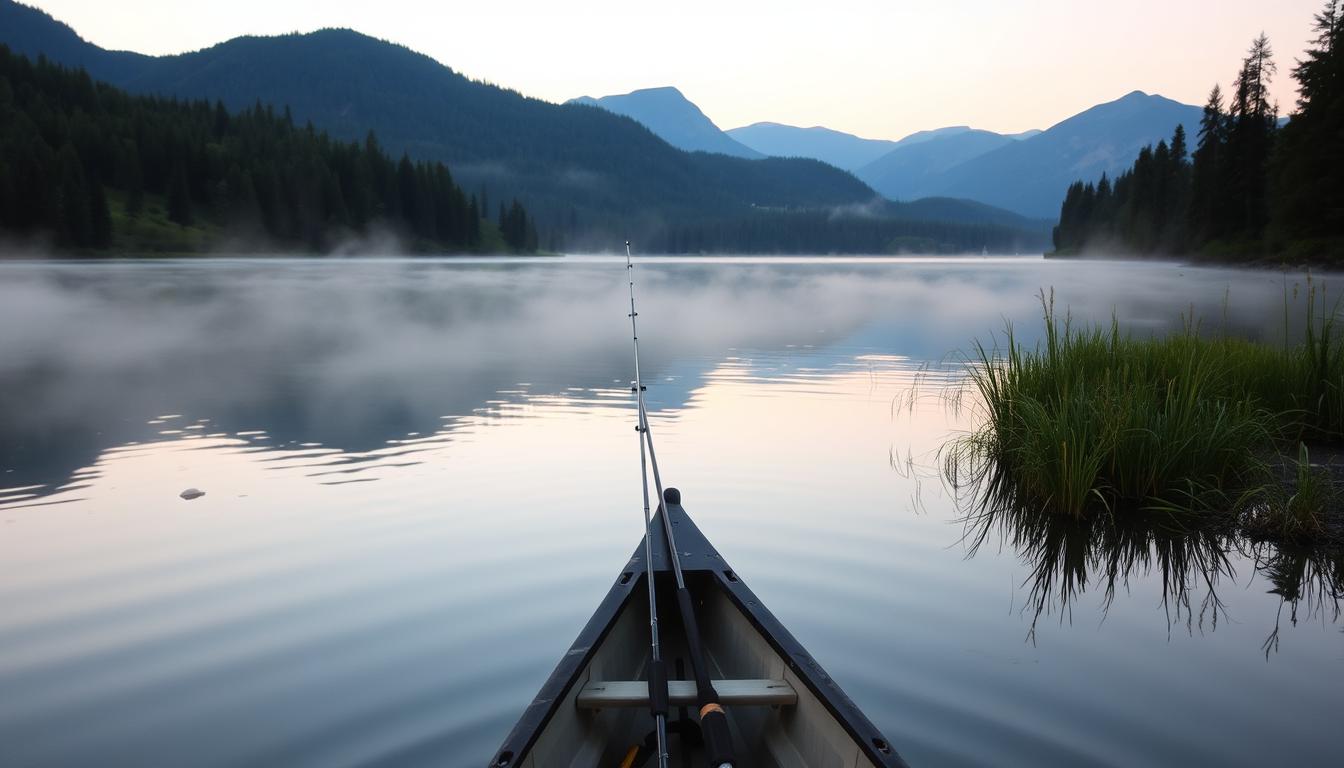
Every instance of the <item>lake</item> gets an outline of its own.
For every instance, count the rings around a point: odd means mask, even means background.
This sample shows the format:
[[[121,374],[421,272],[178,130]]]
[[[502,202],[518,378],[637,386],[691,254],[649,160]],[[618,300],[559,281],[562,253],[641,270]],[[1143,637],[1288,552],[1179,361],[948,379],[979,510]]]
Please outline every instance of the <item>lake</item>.
[[[2,765],[484,765],[597,605],[643,534],[624,261],[600,256],[548,259],[216,259],[132,262],[15,262],[0,264],[0,758]],[[1234,541],[1162,544],[1116,557],[1088,539],[1082,556],[1016,543],[1009,529],[977,531],[964,522],[968,504],[940,476],[942,445],[976,424],[975,396],[963,385],[964,353],[1012,325],[1029,344],[1041,334],[1041,290],[1079,323],[1116,321],[1131,333],[1167,333],[1196,316],[1203,331],[1284,340],[1285,300],[1300,301],[1304,275],[1155,263],[1045,261],[1038,258],[774,259],[639,259],[635,270],[645,379],[662,472],[706,536],[912,765],[1336,764],[1344,699],[1344,644],[1336,583],[1344,567]]]

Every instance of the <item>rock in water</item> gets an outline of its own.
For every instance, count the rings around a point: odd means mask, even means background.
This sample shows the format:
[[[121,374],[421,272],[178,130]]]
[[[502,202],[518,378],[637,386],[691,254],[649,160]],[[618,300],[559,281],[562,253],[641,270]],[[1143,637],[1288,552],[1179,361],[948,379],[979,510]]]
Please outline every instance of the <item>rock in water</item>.
[[[192,500],[205,495],[205,492],[195,488],[189,488],[181,492],[180,497],[186,500]]]

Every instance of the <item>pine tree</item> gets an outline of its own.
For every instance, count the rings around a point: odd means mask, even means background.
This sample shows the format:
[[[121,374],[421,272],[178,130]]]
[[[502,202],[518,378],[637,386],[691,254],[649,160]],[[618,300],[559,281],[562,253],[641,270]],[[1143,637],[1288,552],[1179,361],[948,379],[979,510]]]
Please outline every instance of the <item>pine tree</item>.
[[[1325,253],[1336,252],[1344,238],[1344,8],[1338,0],[1330,0],[1315,18],[1316,39],[1291,74],[1298,84],[1297,112],[1281,132],[1272,170],[1273,222],[1272,230],[1277,241],[1299,239],[1315,241],[1313,249]]]
[[[1183,125],[1178,124],[1175,129],[1170,149],[1170,153],[1174,163],[1178,165],[1183,164],[1187,161],[1188,151],[1187,147],[1185,130]]]
[[[1225,146],[1227,139],[1227,119],[1223,111],[1223,98],[1221,88],[1215,84],[1203,108],[1198,146],[1193,156],[1190,212],[1188,218],[1188,225],[1192,235],[1201,242],[1219,238],[1223,233],[1223,223],[1218,211],[1226,195],[1224,183],[1225,175]]]
[[[215,104],[214,115],[214,134],[216,138],[222,138],[229,132],[230,116],[222,101],[217,100]]]
[[[1166,172],[1166,194],[1160,204],[1165,212],[1164,223],[1160,236],[1159,249],[1168,254],[1186,253],[1190,190],[1190,167],[1184,126],[1178,124],[1174,130],[1168,158],[1168,166]]]
[[[95,178],[89,183],[89,203],[90,237],[88,245],[95,248],[106,248],[112,244],[112,223],[106,194],[103,185]]]
[[[1277,119],[1276,109],[1268,101],[1268,87],[1276,69],[1267,37],[1262,33],[1252,44],[1234,84],[1235,95],[1231,105],[1227,145],[1228,178],[1230,185],[1225,232],[1249,239],[1261,238],[1268,217],[1267,196],[1267,170]]]
[[[183,226],[189,226],[192,222],[192,215],[189,183],[185,169],[179,167],[172,175],[168,192],[168,220]]]
[[[93,245],[93,223],[88,186],[83,167],[73,146],[68,143],[62,147],[58,157],[60,177],[60,222],[57,230],[60,241],[68,245],[83,248]]]

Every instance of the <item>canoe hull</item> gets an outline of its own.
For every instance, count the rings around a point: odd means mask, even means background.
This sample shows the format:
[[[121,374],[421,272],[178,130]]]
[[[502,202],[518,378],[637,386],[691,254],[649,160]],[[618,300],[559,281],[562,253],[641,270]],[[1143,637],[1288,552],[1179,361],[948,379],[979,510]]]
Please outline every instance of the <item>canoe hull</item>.
[[[697,529],[680,504],[666,504],[666,512],[674,526],[683,572],[695,606],[713,679],[785,681],[796,693],[796,703],[788,706],[749,705],[727,706],[740,768],[802,768],[806,766],[905,766],[904,761],[826,672],[768,610]],[[551,768],[618,764],[628,748],[642,741],[653,725],[646,705],[593,709],[579,706],[580,693],[593,681],[642,680],[649,655],[649,629],[645,579],[651,571],[658,587],[661,648],[671,677],[690,677],[677,673],[676,664],[685,657],[681,626],[674,599],[675,588],[667,561],[661,521],[655,519],[652,570],[645,567],[642,542],[588,622],[489,764],[494,768]],[[685,746],[676,734],[669,739],[674,766],[681,751],[699,754],[693,744]],[[684,707],[674,707],[670,719],[675,733],[677,719],[689,717]]]

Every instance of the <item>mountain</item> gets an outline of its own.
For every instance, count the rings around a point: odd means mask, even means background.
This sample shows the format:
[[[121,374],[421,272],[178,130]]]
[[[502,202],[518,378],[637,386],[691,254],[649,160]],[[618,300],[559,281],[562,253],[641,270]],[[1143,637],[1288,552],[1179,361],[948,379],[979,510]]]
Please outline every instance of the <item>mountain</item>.
[[[556,105],[466,78],[423,54],[351,31],[332,29],[273,37],[240,37],[200,51],[173,56],[153,57],[101,50],[42,12],[7,0],[0,0],[0,42],[28,55],[44,54],[54,62],[86,68],[94,78],[135,93],[221,101],[231,112],[260,102],[290,111],[297,124],[309,121],[343,141],[363,141],[371,129],[392,153],[448,163],[455,180],[469,192],[482,192],[494,207],[514,197],[522,199],[542,230],[560,234],[569,247],[608,247],[626,237],[641,236],[677,219],[748,212],[758,207],[806,208],[863,203],[876,194],[849,174],[813,160],[772,158],[753,160],[677,150],[632,119],[586,105]]]
[[[673,146],[688,151],[702,151],[758,160],[765,155],[741,144],[723,132],[693,103],[674,87],[662,87],[634,91],[628,94],[607,96],[596,98],[585,96],[574,99],[567,103],[595,106],[636,120]]]
[[[814,158],[846,170],[857,171],[895,150],[961,134],[976,132],[968,126],[952,126],[915,132],[897,141],[867,139],[820,126],[805,128],[767,122],[763,122],[728,130],[727,134],[750,148],[768,156]]]
[[[747,146],[769,155],[813,157],[846,169],[889,199],[902,200],[936,197],[972,200],[1015,212],[1031,219],[1056,218],[1067,187],[1075,180],[1095,181],[1103,173],[1114,176],[1131,166],[1141,147],[1170,137],[1177,123],[1184,125],[1190,142],[1194,143],[1202,109],[1137,90],[1117,100],[1092,107],[1047,129],[1006,135],[959,126],[917,132],[896,142],[869,140],[823,128],[804,129],[765,122],[726,132]]]
[[[519,198],[535,222],[543,248],[607,249],[626,239],[695,251],[886,252],[918,241],[951,251],[1017,247],[1038,237],[1008,225],[967,224],[956,220],[962,211],[935,204],[923,209],[939,225],[931,228],[889,208],[871,207],[880,196],[854,176],[816,159],[769,157],[757,160],[677,149],[631,118],[585,104],[557,105],[467,78],[428,57],[401,46],[340,28],[274,37],[239,37],[196,52],[161,57],[102,50],[43,12],[8,0],[0,0],[0,42],[28,56],[44,55],[55,63],[86,69],[93,78],[137,94],[215,101],[228,112],[260,106],[301,127],[308,121],[341,142],[368,142],[371,130],[389,154],[448,164],[454,182],[479,198],[486,215]],[[897,144],[849,138],[880,150]],[[834,215],[834,211],[858,211],[854,216]],[[768,234],[769,227],[779,227],[780,238]]]
[[[106,51],[82,39],[69,27],[52,19],[49,15],[37,9],[7,0],[0,0],[0,42],[8,46],[12,52],[35,59],[40,55],[69,67],[84,68],[96,78],[114,82],[126,80],[142,73],[153,61],[152,57],[126,51]]]
[[[937,139],[956,135],[968,132],[972,130],[969,126],[960,125],[920,131],[910,134],[895,142],[891,148],[894,149],[927,142]]]
[[[908,200],[924,196],[921,192],[945,172],[964,162],[1014,142],[1013,138],[992,132],[967,128],[966,130],[927,136],[913,142],[904,141],[894,149],[876,160],[854,171],[855,175],[884,196],[893,200]]]
[[[726,131],[729,136],[753,150],[772,157],[800,157],[816,159],[846,170],[854,170],[876,159],[896,147],[897,142],[864,138],[822,127],[803,128],[775,123],[762,122]]]
[[[219,248],[325,252],[371,232],[394,234],[408,251],[448,252],[537,251],[537,233],[522,205],[515,200],[496,226],[482,218],[478,203],[453,182],[444,164],[399,162],[370,143],[336,144],[326,134],[298,126],[266,106],[231,114],[203,103],[131,96],[107,84],[92,82],[86,72],[16,54],[0,47],[0,239],[41,242],[82,255],[205,252]]]
[[[1033,218],[1057,218],[1067,187],[1076,180],[1094,181],[1104,173],[1113,176],[1130,167],[1142,146],[1170,138],[1177,124],[1184,125],[1190,143],[1194,145],[1202,108],[1184,104],[1156,95],[1135,91],[1117,100],[1098,105],[1059,123],[1037,135],[1008,144],[954,166],[904,191],[911,196],[945,196],[970,199],[1011,210]]]

